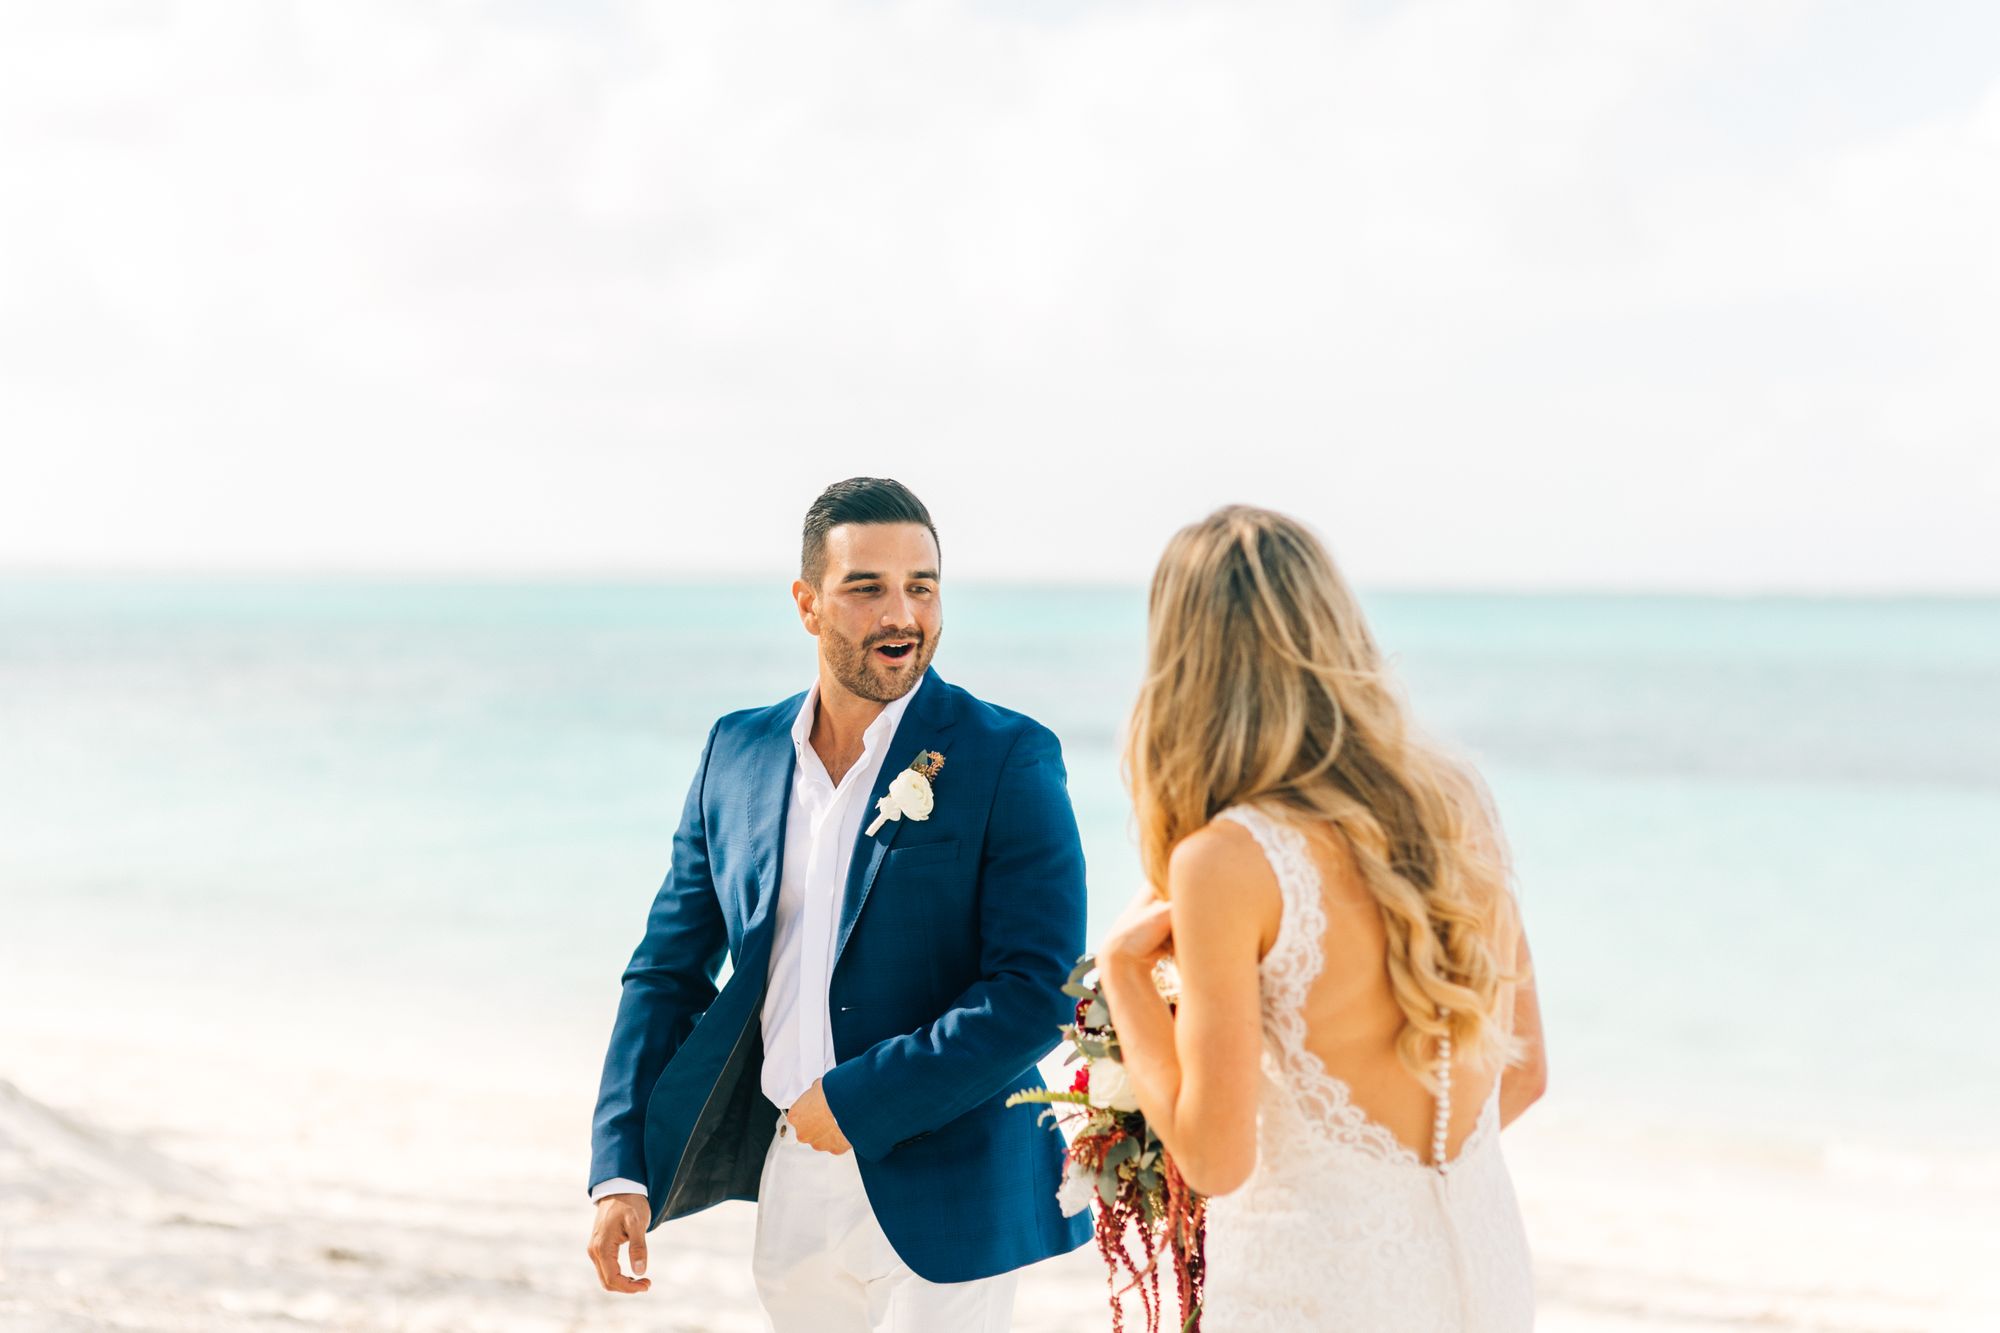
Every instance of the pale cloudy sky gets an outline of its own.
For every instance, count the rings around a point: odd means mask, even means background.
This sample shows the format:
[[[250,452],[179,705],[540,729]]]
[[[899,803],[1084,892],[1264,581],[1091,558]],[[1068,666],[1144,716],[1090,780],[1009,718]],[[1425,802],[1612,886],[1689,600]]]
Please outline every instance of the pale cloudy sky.
[[[2000,5],[1739,0],[1109,3],[695,3],[61,2],[0,9],[0,568],[684,573],[779,570],[792,556],[798,514],[825,481],[860,472],[900,475],[934,506],[952,571],[962,575],[1141,578],[1172,528],[1226,499],[1276,504],[1313,520],[1358,580],[1399,585],[2000,589]]]

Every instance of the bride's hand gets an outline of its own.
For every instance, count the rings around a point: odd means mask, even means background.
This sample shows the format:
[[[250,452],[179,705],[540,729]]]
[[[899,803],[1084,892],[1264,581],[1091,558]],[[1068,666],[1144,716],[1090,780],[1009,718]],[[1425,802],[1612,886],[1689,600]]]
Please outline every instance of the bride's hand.
[[[1099,949],[1098,959],[1101,966],[1125,965],[1150,970],[1155,963],[1172,952],[1172,932],[1170,904],[1154,896],[1150,889],[1144,889],[1133,901],[1114,924]]]

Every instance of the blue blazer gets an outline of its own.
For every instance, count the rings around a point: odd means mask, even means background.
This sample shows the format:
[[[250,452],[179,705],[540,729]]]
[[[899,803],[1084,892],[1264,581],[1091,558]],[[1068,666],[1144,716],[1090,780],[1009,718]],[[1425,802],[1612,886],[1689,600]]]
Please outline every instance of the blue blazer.
[[[997,1274],[1079,1247],[1091,1235],[1088,1213],[1065,1219],[1056,1203],[1064,1143],[1030,1108],[1004,1108],[1011,1091],[1043,1085],[1035,1065],[1056,1043],[1072,1004],[1059,990],[1085,942],[1085,866],[1057,738],[1033,719],[986,703],[927,670],[891,741],[862,827],[892,780],[923,749],[944,754],[930,819],[892,821],[857,841],[839,917],[828,1001],[837,1063],[821,1081],[830,1109],[857,1156],[869,1202],[891,1245],[915,1273],[934,1282],[959,1282]],[[762,1005],[771,953],[794,757],[790,732],[805,694],[772,706],[725,715],[711,730],[673,842],[671,865],[627,970],[602,1075],[593,1128],[591,1184],[617,1176],[647,1182],[654,1225],[728,1199],[753,1199],[779,1110],[761,1094]],[[718,990],[725,953],[734,966]]]

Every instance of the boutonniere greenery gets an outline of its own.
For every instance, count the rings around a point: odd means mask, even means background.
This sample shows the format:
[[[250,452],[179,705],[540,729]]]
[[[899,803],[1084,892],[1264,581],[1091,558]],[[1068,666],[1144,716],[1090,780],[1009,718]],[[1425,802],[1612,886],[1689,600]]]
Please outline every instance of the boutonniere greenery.
[[[865,831],[864,836],[874,836],[885,821],[900,820],[906,817],[918,821],[927,820],[934,806],[933,783],[944,765],[945,757],[939,752],[927,750],[919,753],[910,765],[893,779],[885,795],[878,800],[878,813]]]

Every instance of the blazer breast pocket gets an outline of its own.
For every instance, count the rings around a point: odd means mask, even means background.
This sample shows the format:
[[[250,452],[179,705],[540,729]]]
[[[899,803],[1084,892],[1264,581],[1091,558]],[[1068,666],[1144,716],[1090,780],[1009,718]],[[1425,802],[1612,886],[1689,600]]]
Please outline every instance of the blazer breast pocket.
[[[938,842],[892,847],[888,853],[886,869],[899,871],[954,862],[958,856],[959,840],[953,839]]]

